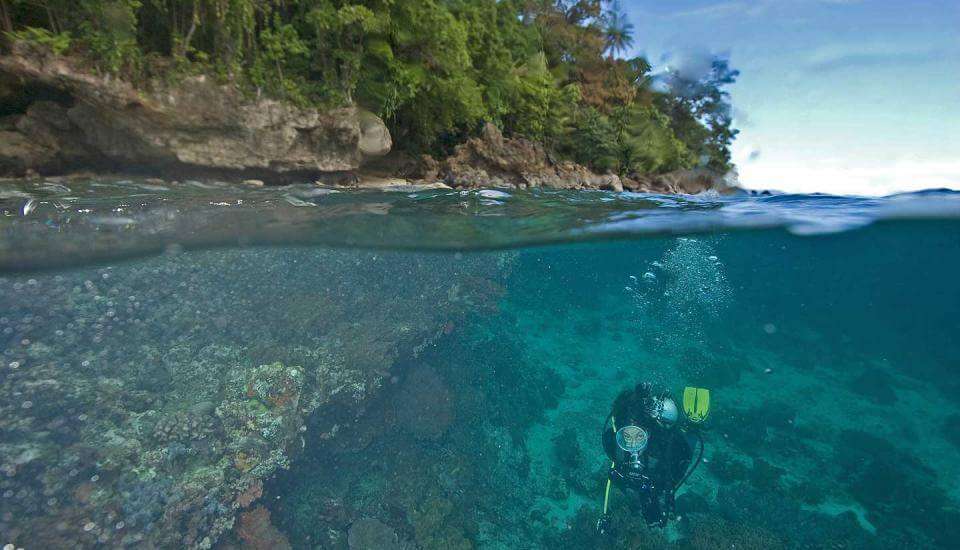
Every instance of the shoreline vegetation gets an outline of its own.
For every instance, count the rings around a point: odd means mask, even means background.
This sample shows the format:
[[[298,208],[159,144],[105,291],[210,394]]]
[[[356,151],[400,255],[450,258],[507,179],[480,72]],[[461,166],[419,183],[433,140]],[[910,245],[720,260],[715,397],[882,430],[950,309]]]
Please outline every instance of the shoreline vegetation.
[[[135,171],[175,178],[177,173],[209,173],[232,179],[257,179],[271,183],[308,176],[323,182],[360,184],[395,179],[473,186],[564,187],[676,192],[716,184],[734,169],[728,148],[735,137],[726,87],[739,75],[723,57],[708,60],[700,74],[668,69],[655,73],[645,57],[622,58],[634,48],[634,31],[618,1],[582,0],[303,1],[203,0],[0,0],[0,175],[61,174],[77,170]]]

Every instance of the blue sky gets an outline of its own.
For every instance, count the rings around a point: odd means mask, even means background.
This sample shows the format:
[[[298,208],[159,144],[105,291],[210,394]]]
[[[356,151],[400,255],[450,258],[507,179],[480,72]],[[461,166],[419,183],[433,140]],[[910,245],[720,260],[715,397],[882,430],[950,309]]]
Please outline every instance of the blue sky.
[[[737,126],[742,131],[733,150],[743,186],[753,188],[769,188],[787,191],[877,195],[933,187],[960,188],[960,0],[622,0],[622,4],[635,27],[636,54],[645,54],[656,67],[696,66],[711,53],[729,54],[732,66],[742,71],[739,82],[731,88]]]

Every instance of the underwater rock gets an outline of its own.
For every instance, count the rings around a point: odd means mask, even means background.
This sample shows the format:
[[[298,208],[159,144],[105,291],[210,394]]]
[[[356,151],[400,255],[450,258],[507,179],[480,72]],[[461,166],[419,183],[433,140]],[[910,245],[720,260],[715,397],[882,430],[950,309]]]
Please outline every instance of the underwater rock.
[[[960,512],[950,506],[950,497],[938,484],[937,473],[906,449],[898,448],[889,441],[870,433],[854,430],[844,430],[839,434],[836,455],[837,475],[850,495],[866,509],[868,519],[886,537],[900,537],[917,542],[917,548],[934,546],[951,547],[960,535]]]
[[[258,479],[253,482],[249,488],[238,496],[235,503],[241,508],[247,508],[254,502],[262,496],[263,492],[263,484],[261,480]]]
[[[569,427],[552,439],[554,446],[554,454],[560,464],[569,470],[574,470],[581,464],[582,458],[581,454],[582,452],[577,436],[577,432],[571,427]]]
[[[291,546],[287,538],[270,522],[270,512],[261,505],[251,510],[240,514],[238,525],[236,532],[238,537],[241,541],[241,550],[290,550]]]
[[[423,439],[434,440],[442,436],[453,421],[454,411],[451,393],[442,379],[435,370],[424,365],[417,365],[405,378],[403,384],[396,398],[396,415],[400,426],[416,437]]]
[[[341,410],[344,424],[360,416],[390,377],[395,364],[443,337],[443,324],[460,319],[479,298],[468,287],[451,294],[451,282],[468,276],[497,278],[510,264],[509,255],[448,262],[445,257],[413,257],[386,253],[267,249],[212,251],[172,255],[110,267],[0,278],[3,360],[0,390],[9,398],[0,401],[0,493],[16,497],[0,499],[0,530],[13,545],[44,547],[147,547],[210,548],[238,525],[237,516],[256,504],[263,482],[287,467],[307,446],[333,443],[305,430],[309,415]],[[226,322],[197,322],[220,317]],[[250,321],[284,319],[283,323]]]
[[[754,457],[753,462],[753,467],[750,472],[749,480],[757,488],[769,490],[774,490],[778,487],[780,479],[786,474],[786,470],[772,464],[760,457]]]
[[[785,541],[765,529],[752,525],[748,522],[732,522],[709,516],[698,516],[696,520],[692,521],[689,530],[690,536],[682,540],[680,547],[685,550],[714,550],[723,548],[727,549],[748,550],[776,550],[789,548]]]
[[[449,500],[438,496],[424,501],[409,511],[410,521],[414,529],[416,541],[423,550],[472,550],[475,546],[465,535],[458,523],[452,520],[455,513],[453,503]]]
[[[881,405],[891,405],[897,402],[897,396],[893,388],[895,381],[892,375],[885,370],[874,368],[865,371],[848,383],[847,386],[851,391],[870,399],[875,403]]]
[[[348,543],[350,550],[399,550],[400,548],[397,535],[395,531],[378,520],[369,518],[365,518],[357,521],[351,526],[348,536]]]
[[[941,428],[941,432],[947,441],[960,448],[960,414],[953,414],[946,418]]]
[[[105,160],[124,163],[139,168],[222,170],[253,173],[266,177],[299,172],[339,172],[357,169],[367,157],[384,155],[392,145],[386,125],[376,116],[351,106],[322,112],[271,99],[246,97],[233,86],[220,84],[205,76],[191,76],[176,84],[155,80],[139,89],[120,79],[98,75],[75,59],[54,55],[24,43],[14,43],[10,55],[0,56],[0,76],[23,86],[36,86],[54,90],[64,99],[63,106],[56,106],[65,116],[38,116],[36,105],[27,110],[24,124],[17,124],[19,139],[0,141],[0,168],[8,175],[21,175],[27,168],[47,173],[70,168],[99,166]],[[44,106],[44,112],[51,112],[52,106]]]

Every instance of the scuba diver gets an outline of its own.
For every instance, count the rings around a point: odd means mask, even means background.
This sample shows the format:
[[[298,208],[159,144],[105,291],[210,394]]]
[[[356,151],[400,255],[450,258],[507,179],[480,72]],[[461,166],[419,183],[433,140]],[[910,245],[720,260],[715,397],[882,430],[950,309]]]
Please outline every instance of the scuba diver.
[[[648,526],[665,527],[674,510],[675,493],[701,462],[704,446],[697,425],[705,419],[709,411],[709,390],[687,387],[684,393],[684,407],[688,421],[685,426],[681,425],[677,404],[667,391],[655,391],[651,383],[641,383],[631,390],[625,390],[616,399],[604,425],[602,436],[603,447],[611,462],[603,502],[603,513],[597,523],[597,531],[602,534],[608,532],[610,518],[608,511],[610,487],[615,484],[628,498],[632,510],[641,514]],[[699,443],[699,450],[694,461],[695,443]]]

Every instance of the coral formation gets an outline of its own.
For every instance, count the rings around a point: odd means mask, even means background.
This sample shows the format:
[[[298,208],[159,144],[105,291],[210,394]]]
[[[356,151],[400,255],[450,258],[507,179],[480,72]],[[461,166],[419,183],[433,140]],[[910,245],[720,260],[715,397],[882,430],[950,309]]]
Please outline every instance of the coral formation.
[[[290,550],[291,546],[288,540],[270,523],[270,512],[261,505],[251,510],[240,514],[236,534],[242,543],[240,547],[244,550]]]
[[[785,550],[788,546],[785,541],[777,537],[770,532],[747,523],[734,523],[719,518],[707,516],[692,522],[690,528],[691,536],[683,541],[679,548],[683,550],[713,550],[723,548],[742,550]]]
[[[354,522],[349,531],[348,540],[349,550],[400,550],[397,536],[393,529],[392,529],[376,519],[366,518]]]
[[[7,397],[0,405],[0,495],[0,530],[12,544],[46,547],[124,546],[210,548],[235,526],[238,514],[245,513],[247,533],[254,538],[270,534],[249,524],[266,512],[252,507],[263,491],[262,483],[288,466],[307,444],[307,419],[317,411],[342,411],[345,422],[357,417],[391,377],[395,362],[443,335],[443,324],[460,320],[471,304],[491,300],[489,292],[454,285],[466,277],[497,279],[511,263],[498,256],[466,257],[455,263],[438,256],[391,256],[379,253],[275,249],[220,251],[168,256],[129,264],[23,277],[0,277],[0,340],[3,344],[0,388]],[[429,409],[435,420],[442,409]]]
[[[419,364],[406,374],[400,390],[396,397],[395,403],[397,420],[402,427],[418,438],[434,440],[440,438],[445,432],[453,420],[454,410],[451,393],[434,369]]]

